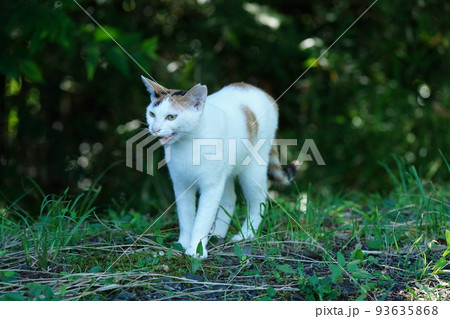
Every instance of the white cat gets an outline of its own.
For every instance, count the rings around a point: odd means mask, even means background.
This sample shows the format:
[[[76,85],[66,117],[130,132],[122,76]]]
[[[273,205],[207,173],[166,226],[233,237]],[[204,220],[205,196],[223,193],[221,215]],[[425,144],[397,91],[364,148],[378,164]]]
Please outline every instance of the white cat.
[[[261,223],[267,194],[267,180],[268,176],[280,184],[288,184],[295,174],[296,166],[292,164],[281,169],[277,148],[271,145],[271,140],[275,138],[278,122],[278,110],[275,101],[262,90],[245,83],[230,84],[214,94],[207,96],[207,86],[198,84],[188,91],[184,91],[168,89],[142,76],[151,100],[146,110],[146,117],[150,133],[158,137],[165,148],[167,164],[174,188],[180,229],[179,242],[184,248],[186,254],[199,258],[207,258],[206,245],[210,235],[225,238],[235,206],[236,198],[234,187],[234,177],[238,178],[247,203],[248,216],[243,224],[241,231],[231,239],[237,241],[254,237]],[[196,210],[196,194],[198,190],[200,194]]]

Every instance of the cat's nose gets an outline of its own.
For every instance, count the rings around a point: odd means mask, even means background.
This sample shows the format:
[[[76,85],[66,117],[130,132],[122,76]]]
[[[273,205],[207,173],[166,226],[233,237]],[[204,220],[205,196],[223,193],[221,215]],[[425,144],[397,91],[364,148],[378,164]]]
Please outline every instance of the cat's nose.
[[[159,132],[162,130],[160,129],[153,129],[153,135],[159,135]]]
[[[156,124],[157,123],[153,124],[152,129],[154,135],[158,135],[161,130],[161,126]]]

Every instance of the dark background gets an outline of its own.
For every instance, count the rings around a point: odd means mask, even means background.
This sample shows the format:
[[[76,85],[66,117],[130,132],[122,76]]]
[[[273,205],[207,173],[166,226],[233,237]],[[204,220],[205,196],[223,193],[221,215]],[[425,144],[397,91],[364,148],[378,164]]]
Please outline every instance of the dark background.
[[[322,167],[310,162],[304,166],[297,179],[299,191],[306,191],[310,183],[315,193],[330,196],[351,191],[388,193],[394,184],[380,162],[384,162],[395,171],[396,165],[393,155],[406,165],[413,164],[425,182],[448,183],[448,176],[439,149],[449,158],[450,82],[450,2],[435,0],[379,1],[314,65],[314,61],[371,5],[373,1],[298,1],[288,0],[256,1],[134,1],[79,1],[80,4],[131,54],[133,58],[159,82],[169,88],[187,89],[200,82],[212,92],[231,82],[246,81],[262,88],[277,99],[308,67],[313,66],[279,101],[280,113],[279,137],[314,140],[327,165]],[[152,177],[125,166],[125,141],[141,129],[148,97],[139,77],[144,73],[72,0],[56,1],[0,1],[0,88],[0,208],[23,196],[22,205],[33,207],[43,198],[39,192],[61,194],[68,186],[73,194],[91,185],[112,165],[95,187],[102,187],[99,203],[104,207],[111,205],[132,207],[142,212],[156,211],[169,203],[173,197],[166,168]],[[294,159],[299,149],[291,148],[290,159]]]

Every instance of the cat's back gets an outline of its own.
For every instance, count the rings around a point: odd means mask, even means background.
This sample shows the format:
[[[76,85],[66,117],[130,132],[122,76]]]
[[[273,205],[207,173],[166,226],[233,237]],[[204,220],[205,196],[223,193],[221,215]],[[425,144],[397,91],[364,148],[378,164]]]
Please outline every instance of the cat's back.
[[[264,113],[270,112],[269,114],[273,115],[278,113],[278,108],[276,103],[272,97],[260,88],[244,82],[238,82],[227,85],[212,95],[208,96],[208,102],[214,106],[224,109],[227,112],[240,110],[238,109],[246,108],[250,109],[257,117]]]
[[[264,91],[252,85],[242,82],[238,82],[226,86],[212,95],[208,96],[207,101],[209,113],[214,118],[220,118],[223,123],[228,127],[229,134],[239,136],[246,134],[251,138],[273,138],[278,125],[278,108],[276,103],[273,98]]]

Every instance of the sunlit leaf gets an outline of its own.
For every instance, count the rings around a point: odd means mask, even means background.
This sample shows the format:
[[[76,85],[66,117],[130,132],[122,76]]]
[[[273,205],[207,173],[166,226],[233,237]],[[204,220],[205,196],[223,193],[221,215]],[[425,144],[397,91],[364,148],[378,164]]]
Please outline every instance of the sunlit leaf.
[[[94,39],[99,42],[104,41],[114,41],[111,39],[117,39],[120,33],[118,29],[111,26],[108,26],[102,25],[102,28],[98,27],[95,29],[94,34]]]
[[[319,65],[319,61],[318,63],[317,58],[309,58],[303,63],[305,67],[318,67]]]

